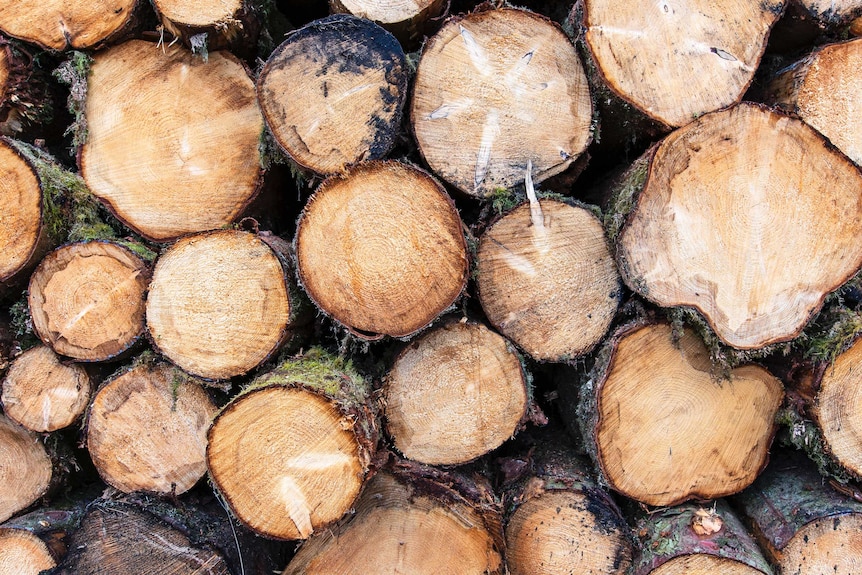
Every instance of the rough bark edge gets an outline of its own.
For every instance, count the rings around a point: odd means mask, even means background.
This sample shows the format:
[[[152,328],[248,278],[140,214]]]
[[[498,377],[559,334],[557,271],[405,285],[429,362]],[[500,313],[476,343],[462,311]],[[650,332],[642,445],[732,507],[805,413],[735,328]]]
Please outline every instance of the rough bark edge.
[[[412,18],[398,22],[385,23],[377,20],[371,20],[385,29],[398,39],[403,46],[412,49],[418,48],[429,35],[435,33],[441,21],[447,16],[452,0],[433,0],[427,7],[419,12]],[[347,13],[352,14],[343,4],[340,0],[328,0],[330,13]]]
[[[169,44],[179,40],[196,55],[207,61],[209,52],[228,49],[247,57],[253,57],[265,40],[261,36],[266,33],[266,19],[273,6],[273,0],[242,0],[240,8],[222,21],[214,22],[208,26],[193,25],[171,20],[160,12],[154,2],[153,7],[160,23],[157,29],[160,35],[159,43]],[[164,36],[166,31],[174,40],[167,40]]]
[[[385,42],[385,48],[397,58],[398,73],[391,72],[386,74],[386,79],[395,78],[401,101],[396,103],[390,134],[376,134],[371,151],[378,150],[369,158],[346,164],[341,173],[343,174],[362,164],[373,161],[385,161],[389,153],[395,146],[400,134],[400,127],[405,116],[404,110],[410,91],[410,84],[416,73],[408,64],[407,56],[401,45],[392,33],[377,22],[359,18],[349,13],[345,12],[331,15],[311,22],[305,26],[286,33],[282,42],[272,50],[266,61],[261,65],[255,84],[259,103],[262,85],[269,71],[270,62],[288,48],[288,42],[318,33],[320,29],[329,25],[359,20],[361,27],[370,25],[379,27],[379,37],[373,39],[377,45]],[[271,129],[270,124],[279,122],[272,121],[262,105],[261,112],[264,119],[264,135],[262,141],[262,165],[266,166],[270,163],[287,163],[299,189],[302,179],[309,180],[319,177],[337,176],[339,172],[329,173],[322,173],[296,159],[282,145]]]
[[[29,132],[32,128],[50,123],[54,115],[54,97],[49,86],[49,75],[40,64],[45,55],[37,53],[35,55],[22,44],[8,39],[0,34],[0,50],[5,51],[9,69],[9,76],[4,90],[0,86],[0,133],[7,136],[16,136]]]
[[[765,575],[773,575],[772,569],[746,528],[723,499],[714,501],[708,510],[697,504],[688,504],[662,509],[650,514],[646,514],[638,520],[636,528],[639,544],[635,562],[631,571],[632,575],[648,575],[669,561],[688,555],[703,554],[743,564]],[[719,530],[712,532],[715,527],[712,523],[701,536],[693,527],[699,515],[715,521],[714,517],[718,517],[722,523]]]
[[[449,205],[461,224],[460,236],[464,248],[465,264],[463,282],[460,290],[449,305],[442,309],[433,319],[423,326],[407,334],[394,336],[360,331],[340,321],[322,308],[307,288],[300,267],[296,266],[296,281],[316,309],[318,314],[331,320],[338,330],[342,330],[347,336],[343,339],[343,347],[347,348],[353,343],[358,342],[363,344],[384,339],[405,342],[426,331],[448,313],[455,311],[467,291],[473,265],[475,251],[471,251],[469,230],[464,223],[455,202],[437,178],[429,172],[409,162],[396,160],[372,160],[354,165],[350,172],[330,176],[327,180],[345,180],[357,171],[384,167],[390,165],[399,165],[416,172],[433,183],[443,200]],[[298,216],[296,226],[296,232],[292,243],[293,253],[297,253],[300,226],[310,205],[315,200],[312,194]],[[324,181],[313,194],[317,194]]]
[[[862,514],[862,503],[832,488],[817,471],[814,465],[798,452],[785,450],[776,454],[775,461],[749,488],[731,498],[751,525],[753,534],[773,562],[798,531],[814,520],[848,514]]]

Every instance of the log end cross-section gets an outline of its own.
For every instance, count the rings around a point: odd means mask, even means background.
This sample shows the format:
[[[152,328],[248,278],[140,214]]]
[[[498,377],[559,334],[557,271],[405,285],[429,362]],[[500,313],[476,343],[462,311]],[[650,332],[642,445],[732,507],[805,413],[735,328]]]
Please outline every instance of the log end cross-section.
[[[104,241],[92,241],[66,245],[52,252],[42,260],[30,280],[28,301],[34,329],[43,342],[59,354],[83,361],[103,361],[111,359],[124,352],[138,340],[144,331],[144,295],[149,282],[150,274],[145,262],[130,250],[117,244]]]
[[[0,497],[0,522],[4,521],[33,503],[46,494],[52,479],[52,462],[44,446],[36,435],[13,422],[0,413],[0,483],[3,487]]]
[[[82,49],[93,48],[105,40],[123,31],[135,19],[135,9],[140,0],[103,0],[98,2],[59,0],[16,0],[0,4],[0,30],[11,36],[34,43],[51,50]]]
[[[618,240],[618,265],[628,286],[663,307],[690,306],[700,311],[721,340],[737,349],[754,349],[795,338],[822,304],[824,297],[848,280],[862,266],[862,171],[805,123],[750,103],[707,115],[672,133],[659,145],[649,167],[644,186]]]
[[[80,153],[81,173],[92,192],[111,208],[118,218],[144,237],[156,241],[167,241],[185,234],[221,228],[231,223],[257,194],[261,170],[259,146],[263,125],[253,82],[240,61],[226,52],[210,53],[206,61],[179,46],[164,48],[137,39],[96,54],[90,71],[86,104],[87,139]]]
[[[359,334],[408,336],[428,325],[458,298],[467,284],[468,256],[460,218],[452,200],[438,182],[424,171],[396,162],[369,162],[356,166],[345,175],[328,178],[311,197],[299,221],[296,237],[296,253],[300,280],[317,307]]]
[[[590,137],[592,107],[585,72],[574,47],[559,27],[539,15],[516,9],[501,9],[477,12],[450,20],[425,45],[417,71],[412,102],[412,123],[419,149],[433,171],[467,194],[485,198],[501,188],[507,189],[524,181],[524,169],[530,160],[535,169],[534,178],[537,182],[564,171],[584,151]]]
[[[293,33],[275,50],[262,70],[258,85],[260,104],[270,130],[281,147],[299,164],[320,174],[337,173],[360,161],[382,159],[395,144],[407,90],[408,71],[403,50],[393,36],[372,22],[347,15],[335,15],[312,23]]]
[[[37,575],[41,572],[55,568],[56,563],[47,546],[38,536],[24,529],[18,529],[0,528],[0,575]]]

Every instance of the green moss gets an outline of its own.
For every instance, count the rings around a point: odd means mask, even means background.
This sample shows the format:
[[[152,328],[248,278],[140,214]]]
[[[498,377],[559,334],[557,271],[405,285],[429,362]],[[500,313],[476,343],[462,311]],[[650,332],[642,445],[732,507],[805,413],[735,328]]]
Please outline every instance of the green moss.
[[[793,447],[804,452],[817,467],[821,475],[833,478],[844,485],[857,478],[836,463],[829,455],[826,448],[822,433],[815,423],[803,417],[796,411],[790,407],[784,407],[776,414],[776,423],[780,425],[782,429],[777,438],[780,443]]]
[[[54,71],[54,77],[63,83],[69,86],[69,96],[67,102],[67,106],[74,118],[72,125],[67,129],[66,134],[72,134],[72,147],[75,151],[87,141],[87,125],[85,113],[85,106],[87,94],[87,81],[92,63],[92,59],[88,54],[78,51],[72,51],[65,62]]]
[[[603,223],[610,239],[615,242],[629,214],[636,205],[638,196],[645,185],[653,154],[648,151],[635,161],[621,179],[611,198]]]
[[[499,187],[493,190],[489,198],[493,209],[498,215],[509,211],[517,206],[525,200],[525,196],[514,191],[515,190]]]
[[[10,306],[11,326],[12,332],[22,351],[29,349],[39,344],[40,340],[35,334],[29,310],[27,291],[22,293],[21,297]]]
[[[128,239],[116,239],[114,242],[128,249],[147,263],[152,263],[157,256],[157,253],[142,243],[136,241],[132,241]]]
[[[806,357],[815,361],[833,363],[839,355],[848,349],[856,340],[862,332],[862,312],[857,311],[842,307],[835,307],[819,317],[806,332],[803,347],[803,352]]]

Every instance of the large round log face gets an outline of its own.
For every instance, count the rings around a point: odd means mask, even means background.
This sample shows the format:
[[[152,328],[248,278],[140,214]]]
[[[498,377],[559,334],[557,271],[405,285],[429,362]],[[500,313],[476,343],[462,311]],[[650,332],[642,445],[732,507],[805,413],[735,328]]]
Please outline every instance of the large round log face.
[[[738,349],[753,349],[794,338],[822,304],[823,298],[853,275],[862,263],[862,172],[807,125],[798,120],[752,105],[741,105],[730,110],[709,114],[668,136],[656,150],[643,190],[618,242],[618,264],[628,286],[662,307],[691,306],[701,311],[722,341]]]
[[[652,118],[670,126],[682,126],[702,114],[720,109],[738,102],[753,77],[765,47],[769,30],[783,12],[785,0],[729,0],[698,2],[619,3],[612,0],[586,0],[585,5],[586,41],[607,84],[617,93]]]
[[[412,103],[412,123],[419,148],[428,163],[435,172],[464,192],[477,197],[488,197],[498,188],[506,189],[523,182],[528,159],[532,161],[535,182],[541,181],[566,169],[585,149],[589,139],[592,108],[585,72],[573,46],[560,29],[538,15],[514,8],[479,12],[450,20],[425,46],[417,71]]]
[[[396,162],[370,162],[357,166],[345,175],[328,178],[310,199],[298,224],[296,250],[300,280],[317,306],[349,328],[373,335],[407,336],[426,326],[455,301],[466,286],[468,270],[467,250],[458,213],[442,186],[426,173]]]
[[[164,48],[136,39],[95,55],[89,78],[85,112],[88,134],[80,155],[81,173],[94,194],[107,203],[119,218],[144,237],[157,241],[166,241],[185,234],[220,228],[232,222],[257,193],[260,169],[259,141],[264,126],[253,83],[240,62],[229,53],[210,53],[206,61],[179,46]]]
[[[822,517],[803,527],[781,552],[779,556],[779,567],[782,573],[789,573],[801,575],[818,575],[826,573],[838,575],[855,575],[862,572],[862,514],[857,513],[840,517]]]
[[[33,168],[5,142],[0,141],[0,202],[4,207],[0,214],[0,251],[4,255],[0,261],[0,282],[10,278],[26,265],[39,242],[42,224],[42,192],[40,182]]]

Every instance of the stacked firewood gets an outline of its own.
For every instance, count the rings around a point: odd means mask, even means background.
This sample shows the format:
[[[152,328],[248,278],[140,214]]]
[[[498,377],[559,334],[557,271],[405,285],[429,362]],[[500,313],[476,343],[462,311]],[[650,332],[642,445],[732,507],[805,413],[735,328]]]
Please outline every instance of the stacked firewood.
[[[332,0],[104,1],[17,0],[0,9],[0,574],[315,573],[858,575],[862,570],[862,119],[862,2],[766,1],[622,3],[611,0],[533,1],[526,7],[477,2]]]

